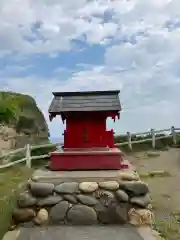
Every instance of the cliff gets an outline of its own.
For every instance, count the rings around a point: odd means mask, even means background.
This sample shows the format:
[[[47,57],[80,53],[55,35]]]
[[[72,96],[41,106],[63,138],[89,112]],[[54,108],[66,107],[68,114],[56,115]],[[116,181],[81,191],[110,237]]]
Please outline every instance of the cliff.
[[[27,143],[33,144],[37,144],[41,143],[48,142],[49,132],[47,124],[43,115],[33,98],[27,95],[9,92],[0,92],[0,151],[4,150],[6,151],[12,149],[23,147]]]

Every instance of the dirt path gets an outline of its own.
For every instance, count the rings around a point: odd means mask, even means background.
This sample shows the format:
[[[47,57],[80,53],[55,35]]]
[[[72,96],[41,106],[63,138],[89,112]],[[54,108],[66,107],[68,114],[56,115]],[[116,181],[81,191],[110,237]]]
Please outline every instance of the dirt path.
[[[160,177],[147,177],[143,180],[148,183],[151,193],[153,201],[154,210],[157,222],[161,222],[162,228],[165,228],[161,231],[166,231],[165,236],[166,234],[167,239],[170,240],[180,239],[180,226],[179,221],[177,221],[172,213],[179,212],[180,216],[180,149],[171,149],[167,151],[158,152],[160,156],[152,157],[146,157],[146,153],[142,152],[143,153],[134,154],[134,156],[128,156],[129,161],[136,167],[137,171],[141,173],[146,172],[150,172],[156,170],[164,170],[169,172],[171,176]]]

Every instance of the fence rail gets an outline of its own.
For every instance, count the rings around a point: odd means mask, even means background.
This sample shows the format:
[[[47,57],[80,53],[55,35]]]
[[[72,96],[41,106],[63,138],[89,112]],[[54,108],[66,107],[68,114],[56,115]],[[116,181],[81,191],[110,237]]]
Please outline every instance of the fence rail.
[[[152,142],[152,148],[155,148],[156,146],[156,140],[164,139],[168,138],[172,138],[172,141],[175,146],[177,143],[177,135],[180,135],[180,128],[175,128],[173,125],[172,127],[168,129],[156,130],[152,129],[148,132],[133,133],[127,132],[127,140],[126,142],[118,143],[114,144],[117,146],[129,145],[128,146],[131,151],[133,147],[132,146],[133,144],[147,142]],[[135,136],[143,136],[145,135],[149,135],[149,138],[145,139],[137,140],[132,140],[132,137]],[[166,132],[170,132],[171,133],[163,136],[156,136],[156,134],[161,134]]]
[[[127,132],[127,141],[125,142],[117,143],[114,145],[119,146],[128,145],[129,149],[132,150],[132,145],[134,144],[146,142],[152,142],[152,148],[156,148],[156,140],[168,138],[172,138],[172,141],[175,146],[177,143],[177,135],[180,135],[180,128],[175,128],[173,125],[171,128],[167,129],[157,130],[151,129],[150,131],[137,133],[133,133]],[[42,149],[44,148],[61,146],[61,143],[51,144],[52,143],[48,144],[32,146],[28,143],[24,148],[20,148],[5,154],[1,155],[0,156],[0,160],[9,156],[24,152],[25,153],[25,157],[19,160],[12,162],[10,162],[6,164],[0,165],[0,169],[4,169],[15,165],[24,162],[28,168],[32,168],[32,160],[44,159],[45,158],[49,157],[49,154],[46,154],[38,156],[31,156],[32,149],[33,150],[38,149]],[[133,135],[134,136],[143,136],[145,135],[149,135],[149,138],[145,139],[137,140],[132,140]],[[169,132],[171,133],[164,136],[156,136],[156,134],[164,133],[165,132]]]
[[[8,156],[15,155],[15,154],[24,152],[25,153],[25,157],[19,160],[15,161],[5,164],[0,165],[0,169],[4,169],[15,165],[20,163],[25,162],[27,167],[31,168],[31,164],[32,160],[36,160],[45,158],[49,157],[49,154],[47,154],[36,156],[31,156],[31,151],[33,150],[46,148],[51,147],[56,147],[62,145],[58,143],[54,144],[50,143],[48,144],[32,146],[29,144],[27,144],[24,148],[20,148],[5,154],[1,155],[0,156],[0,160],[4,158],[7,158]]]

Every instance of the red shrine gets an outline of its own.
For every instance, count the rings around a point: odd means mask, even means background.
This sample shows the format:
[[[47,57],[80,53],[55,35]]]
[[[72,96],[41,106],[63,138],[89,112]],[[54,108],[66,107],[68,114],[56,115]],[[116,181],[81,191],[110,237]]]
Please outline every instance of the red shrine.
[[[51,120],[58,115],[61,115],[63,123],[66,122],[66,128],[64,132],[64,151],[51,152],[51,159],[50,168],[53,170],[64,170],[109,169],[120,169],[127,166],[122,163],[123,154],[114,144],[114,134],[113,129],[109,130],[106,130],[106,121],[109,116],[115,121],[116,117],[120,118],[121,107],[119,97],[119,91],[88,91],[86,92],[57,92],[53,93],[54,97],[49,109],[49,115]]]

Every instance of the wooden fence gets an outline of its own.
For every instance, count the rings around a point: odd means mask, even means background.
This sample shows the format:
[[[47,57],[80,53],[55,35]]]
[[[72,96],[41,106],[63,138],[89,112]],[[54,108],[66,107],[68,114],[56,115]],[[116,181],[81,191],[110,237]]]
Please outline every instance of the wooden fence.
[[[127,142],[117,143],[114,145],[119,146],[128,145],[129,149],[132,150],[132,145],[138,143],[148,142],[148,141],[152,142],[152,148],[156,148],[156,140],[160,139],[171,138],[174,145],[176,145],[177,141],[177,137],[178,133],[180,136],[180,128],[175,128],[173,125],[172,127],[168,129],[156,130],[152,129],[148,132],[134,133],[127,132]],[[28,143],[24,148],[17,149],[8,153],[1,155],[0,156],[0,160],[4,158],[6,158],[16,154],[24,152],[25,153],[25,157],[16,161],[10,162],[6,164],[0,165],[0,169],[4,169],[20,163],[25,162],[26,166],[31,169],[32,161],[32,160],[36,160],[45,158],[49,157],[49,154],[46,154],[38,156],[31,156],[31,151],[37,149],[41,149],[51,147],[59,147],[61,146],[60,142],[55,144],[47,144],[34,146],[30,146]],[[149,134],[150,138],[139,140],[132,141],[132,136],[144,136]],[[169,132],[171,133],[163,136],[156,136],[156,134],[161,134],[165,132]]]
[[[132,146],[133,144],[147,142],[152,142],[152,148],[155,149],[156,147],[156,140],[168,138],[172,138],[172,142],[174,146],[175,145],[177,144],[177,135],[180,135],[180,128],[175,128],[173,125],[171,128],[167,129],[157,130],[151,129],[150,131],[137,133],[133,133],[127,132],[127,142],[117,143],[114,145],[119,146],[128,145],[128,146],[131,151],[133,147]],[[149,135],[149,138],[138,140],[132,140],[132,136],[146,136]],[[156,136],[156,134],[164,134],[166,132],[170,132],[170,134],[166,134],[163,136]]]
[[[20,148],[15,150],[2,155],[0,155],[0,160],[4,158],[5,158],[9,157],[18,153],[25,153],[25,157],[19,160],[7,163],[7,164],[0,165],[0,169],[2,169],[10,167],[19,163],[25,162],[27,167],[31,168],[31,162],[32,160],[36,160],[45,158],[49,157],[49,154],[46,154],[38,156],[31,156],[31,151],[37,149],[41,149],[51,147],[56,147],[61,145],[59,143],[55,144],[51,144],[51,143],[49,144],[40,145],[34,146],[30,146],[30,144],[27,144],[24,148]]]

